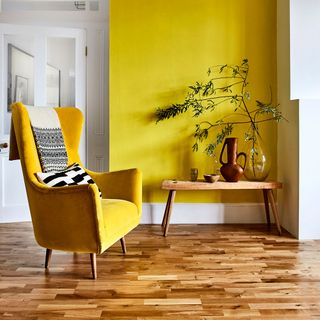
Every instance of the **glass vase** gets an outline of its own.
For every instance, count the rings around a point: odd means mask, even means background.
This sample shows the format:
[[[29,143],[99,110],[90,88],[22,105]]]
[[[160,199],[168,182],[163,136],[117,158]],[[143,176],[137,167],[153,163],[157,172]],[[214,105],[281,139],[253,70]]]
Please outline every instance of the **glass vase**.
[[[271,167],[271,157],[268,148],[263,141],[259,134],[256,133],[247,143],[248,143],[246,154],[247,154],[247,161],[244,173],[244,176],[250,181],[264,181],[267,177],[270,171]]]

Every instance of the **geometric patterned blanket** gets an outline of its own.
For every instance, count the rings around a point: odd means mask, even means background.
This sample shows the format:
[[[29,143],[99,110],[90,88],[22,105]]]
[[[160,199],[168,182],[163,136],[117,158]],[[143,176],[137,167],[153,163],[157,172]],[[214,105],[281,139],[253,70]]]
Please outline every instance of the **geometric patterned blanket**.
[[[45,172],[40,172],[36,173],[39,180],[43,183],[51,187],[59,187],[76,185],[91,184],[95,184],[90,175],[77,163],[75,163],[67,168],[66,170],[60,171]],[[100,196],[101,198],[101,192],[99,189]]]
[[[58,171],[65,170],[68,165],[68,158],[60,123],[58,116],[54,108],[48,107],[40,107],[26,106],[28,111],[31,124],[40,161],[42,169],[42,172]]]
[[[57,172],[58,171],[49,172],[45,173],[41,172],[36,173],[37,177],[44,183],[51,187],[57,187],[77,185],[88,184],[94,184],[94,182],[89,174],[87,174],[81,166],[77,162],[69,167],[65,170]]]

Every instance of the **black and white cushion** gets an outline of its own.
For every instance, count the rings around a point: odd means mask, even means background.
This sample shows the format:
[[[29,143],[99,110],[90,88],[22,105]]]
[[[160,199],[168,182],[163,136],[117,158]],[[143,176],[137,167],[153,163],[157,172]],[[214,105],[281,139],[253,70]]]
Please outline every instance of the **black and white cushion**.
[[[41,172],[35,173],[40,181],[41,182],[51,187],[57,187],[77,185],[88,184],[93,184],[95,183],[89,174],[87,174],[83,168],[77,163],[75,163],[69,167],[65,170],[61,171]],[[101,197],[101,191],[100,194]]]
[[[58,115],[55,109],[50,107],[42,107],[26,106],[28,112],[38,154],[43,173],[44,172],[50,172],[67,170],[68,165],[68,158],[65,144],[60,122]]]
[[[61,128],[47,129],[49,128],[40,128],[32,127],[34,137],[42,169],[45,172],[53,172],[67,169],[68,158],[63,136]]]

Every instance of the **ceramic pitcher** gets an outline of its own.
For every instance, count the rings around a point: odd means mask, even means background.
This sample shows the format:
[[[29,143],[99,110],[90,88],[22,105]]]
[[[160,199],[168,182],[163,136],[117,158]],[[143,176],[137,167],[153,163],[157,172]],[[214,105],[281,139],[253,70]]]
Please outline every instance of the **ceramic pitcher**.
[[[241,177],[243,175],[246,162],[246,154],[242,152],[238,154],[237,151],[237,138],[232,137],[230,138],[226,138],[220,155],[220,162],[222,165],[221,169],[220,167],[220,172],[227,182],[237,182]],[[237,163],[237,161],[240,156],[243,156],[245,160],[244,162],[244,166],[243,167]],[[227,162],[223,162],[223,155],[226,145],[227,147]]]

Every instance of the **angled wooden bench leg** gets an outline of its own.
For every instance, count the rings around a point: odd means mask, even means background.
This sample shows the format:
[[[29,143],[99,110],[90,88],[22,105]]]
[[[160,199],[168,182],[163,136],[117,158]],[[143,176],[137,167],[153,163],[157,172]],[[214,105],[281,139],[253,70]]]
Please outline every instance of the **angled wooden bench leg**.
[[[172,190],[169,190],[169,193],[165,209],[162,221],[162,227],[165,227],[167,219],[168,212],[170,200],[171,196]]]
[[[170,190],[167,202],[167,205],[165,215],[166,216],[164,219],[164,236],[168,236],[167,235],[169,229],[170,219],[172,211],[172,207],[174,202],[176,191],[174,190]]]
[[[171,203],[171,201],[173,194],[173,190],[169,190],[169,192],[166,205],[163,218],[162,222],[162,226],[164,229],[167,223],[167,220]]]
[[[261,190],[263,191],[264,201],[265,206],[265,210],[267,222],[269,228],[271,227],[270,214],[269,205],[268,194],[267,195],[268,191],[265,189]]]
[[[267,193],[270,200],[270,202],[272,209],[275,220],[279,235],[281,235],[282,232],[281,231],[280,221],[277,208],[275,202],[273,192],[270,188]]]

